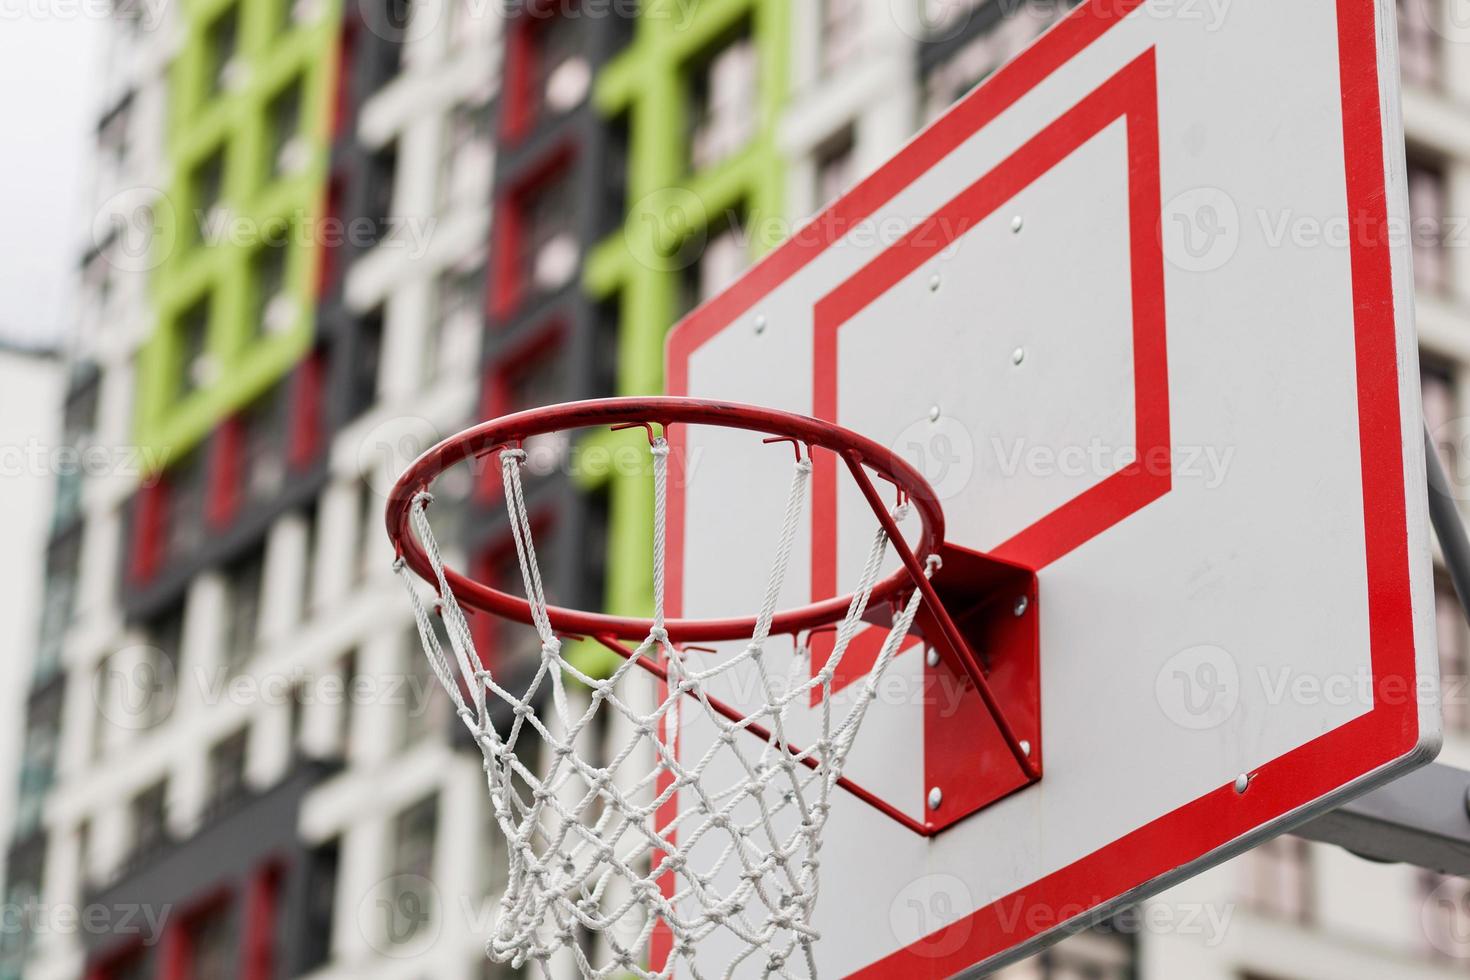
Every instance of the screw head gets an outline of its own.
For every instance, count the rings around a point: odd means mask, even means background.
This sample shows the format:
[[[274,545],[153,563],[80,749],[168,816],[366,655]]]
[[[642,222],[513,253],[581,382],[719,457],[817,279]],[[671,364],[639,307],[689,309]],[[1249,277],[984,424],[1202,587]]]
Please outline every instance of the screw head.
[[[754,329],[757,334],[762,334],[765,330],[768,322],[765,314],[756,315],[754,322]]]
[[[1017,347],[1013,352],[1011,357],[1013,364],[1018,366],[1025,360],[1026,354],[1025,348]]]
[[[931,810],[937,810],[941,806],[943,797],[942,790],[938,787],[932,787],[929,792],[927,799],[928,805]]]
[[[1013,608],[1014,615],[1017,617],[1023,616],[1029,608],[1029,598],[1026,596],[1021,596],[1016,601]]]
[[[1246,793],[1249,788],[1251,780],[1249,775],[1243,773],[1236,777],[1234,784],[1235,792],[1239,795]]]
[[[1023,755],[1028,757],[1031,755],[1032,749],[1031,743],[1027,740],[1021,740],[1019,743],[1019,747]]]
[[[941,278],[937,273],[931,276],[929,283],[929,289],[932,291],[937,291],[941,284]]]
[[[940,656],[936,648],[930,647],[926,654],[926,661],[929,667],[937,667],[940,662]]]
[[[1017,214],[1012,220],[1011,225],[1011,229],[1013,233],[1018,233],[1024,228],[1024,218]]]

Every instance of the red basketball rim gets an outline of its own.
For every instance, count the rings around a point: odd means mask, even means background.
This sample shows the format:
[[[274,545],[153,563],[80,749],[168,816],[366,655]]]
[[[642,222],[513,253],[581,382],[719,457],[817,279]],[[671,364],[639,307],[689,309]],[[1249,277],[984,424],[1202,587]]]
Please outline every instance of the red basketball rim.
[[[707,425],[746,430],[794,440],[812,451],[832,451],[854,468],[871,470],[889,482],[913,503],[923,527],[914,555],[935,555],[944,539],[944,516],[932,487],[918,471],[889,448],[842,427],[802,415],[738,403],[692,398],[662,396],[587,400],[534,409],[487,421],[445,439],[413,462],[393,487],[386,512],[386,527],[397,553],[418,576],[433,584],[437,579],[424,547],[410,529],[411,500],[453,464],[523,444],[530,437],[558,431],[609,425]],[[550,625],[559,633],[642,641],[655,626],[651,619],[615,616],[553,606],[548,609]],[[445,578],[459,603],[505,618],[533,623],[529,602],[445,567]],[[672,643],[746,639],[753,633],[757,619],[749,618],[667,620],[664,626]],[[850,593],[779,612],[772,621],[772,633],[796,634],[842,620],[852,602]],[[870,605],[889,603],[914,585],[906,566],[879,581],[872,591]]]

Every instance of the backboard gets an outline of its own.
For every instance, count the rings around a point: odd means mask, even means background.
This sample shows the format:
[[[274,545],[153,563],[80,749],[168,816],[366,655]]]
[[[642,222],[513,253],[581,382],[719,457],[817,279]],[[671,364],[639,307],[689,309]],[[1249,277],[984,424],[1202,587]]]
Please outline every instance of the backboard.
[[[929,829],[924,834],[839,793],[821,851],[820,965],[823,975],[936,976],[991,970],[1431,758],[1439,745],[1431,570],[1394,29],[1390,0],[1323,0],[1231,5],[1214,14],[1166,0],[1087,1],[669,337],[668,393],[740,401],[829,419],[898,450],[923,470],[942,498],[951,542],[1036,571],[1036,595],[1015,597],[1014,616],[1035,623],[1038,708],[1021,719],[1043,775],[1028,781],[984,748],[987,720],[954,708],[962,694],[917,641],[900,655],[849,761],[848,775]],[[670,501],[671,616],[722,616],[755,608],[767,556],[749,546],[750,529],[769,523],[770,503],[750,488],[784,485],[790,452],[751,461],[723,430],[675,430],[675,454],[699,468]],[[873,521],[861,498],[818,458],[811,524],[800,532],[787,605],[836,594],[854,579]],[[692,723],[679,733],[681,753],[698,754],[711,735]]]

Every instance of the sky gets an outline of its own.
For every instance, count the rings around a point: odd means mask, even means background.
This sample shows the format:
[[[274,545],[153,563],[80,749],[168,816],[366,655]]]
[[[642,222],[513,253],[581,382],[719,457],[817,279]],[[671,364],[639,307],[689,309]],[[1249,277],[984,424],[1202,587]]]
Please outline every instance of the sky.
[[[92,123],[100,104],[94,87],[100,73],[105,23],[94,13],[101,5],[55,0],[0,0],[0,111],[0,214],[6,217],[0,236],[0,339],[23,343],[53,344],[63,339],[68,329],[69,295],[90,224],[83,212],[90,162]]]

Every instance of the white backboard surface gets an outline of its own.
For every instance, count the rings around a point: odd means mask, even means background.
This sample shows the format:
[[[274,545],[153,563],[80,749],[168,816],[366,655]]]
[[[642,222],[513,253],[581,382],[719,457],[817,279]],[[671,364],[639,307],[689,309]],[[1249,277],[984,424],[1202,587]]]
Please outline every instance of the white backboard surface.
[[[930,838],[919,834],[841,793],[825,834],[816,922],[823,975],[934,977],[992,968],[1431,758],[1439,744],[1431,569],[1391,1],[1306,0],[1228,5],[1217,14],[1168,0],[1086,2],[731,288],[680,325],[669,339],[669,393],[747,402],[829,419],[897,449],[924,469],[944,501],[949,541],[1034,568],[1038,572],[1043,778]],[[675,494],[671,540],[676,616],[746,615],[756,609],[770,556],[758,546],[781,511],[791,453],[750,453],[747,435],[696,429],[675,437],[698,471]],[[791,606],[850,588],[874,522],[853,488],[817,481],[818,528],[803,528],[784,598]],[[848,773],[925,819],[923,706],[897,697],[874,705]],[[923,687],[922,645],[893,661],[896,681]],[[696,753],[706,733],[691,726],[679,751]]]

